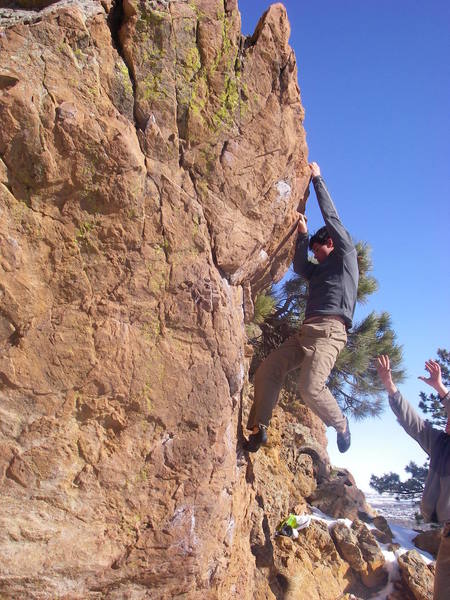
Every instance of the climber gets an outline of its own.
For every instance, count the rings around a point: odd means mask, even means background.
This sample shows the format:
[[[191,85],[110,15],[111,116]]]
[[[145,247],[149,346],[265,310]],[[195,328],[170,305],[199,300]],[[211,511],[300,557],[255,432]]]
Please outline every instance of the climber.
[[[421,501],[421,512],[426,522],[440,522],[443,526],[439,549],[436,563],[433,600],[448,600],[450,596],[450,418],[450,391],[443,385],[440,365],[436,361],[430,360],[425,362],[425,369],[429,372],[429,377],[418,377],[432,387],[437,393],[447,414],[447,423],[445,432],[435,428],[428,422],[419,417],[413,408],[403,397],[392,380],[389,357],[382,354],[377,360],[377,368],[378,374],[388,394],[389,403],[400,424],[409,435],[417,441],[430,458],[430,464]]]
[[[359,274],[356,249],[348,232],[343,227],[326,187],[317,162],[309,164],[318,203],[326,224],[309,239],[305,215],[299,215],[298,234],[293,264],[294,271],[308,280],[309,288],[304,321],[299,331],[288,339],[268,356],[259,367],[254,377],[254,400],[246,427],[252,432],[243,447],[250,452],[255,452],[267,442],[267,430],[282,384],[287,373],[299,367],[298,386],[301,397],[307,406],[320,417],[327,426],[333,426],[337,432],[337,442],[340,452],[346,452],[350,446],[351,439],[348,420],[344,416],[335,399],[326,386],[326,382],[339,353],[347,342],[347,330],[351,327],[356,301]],[[313,252],[316,262],[308,261],[308,247]]]

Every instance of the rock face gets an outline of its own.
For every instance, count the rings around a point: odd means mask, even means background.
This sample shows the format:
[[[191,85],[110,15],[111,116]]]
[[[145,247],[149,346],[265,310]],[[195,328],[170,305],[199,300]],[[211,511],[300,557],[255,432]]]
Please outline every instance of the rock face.
[[[346,469],[339,469],[334,477],[325,481],[319,486],[310,499],[311,504],[330,516],[339,517],[346,517],[351,519],[364,518],[370,519],[376,515],[370,506],[366,503],[364,494],[357,488],[356,483],[352,475]]]
[[[376,516],[373,520],[373,524],[376,528],[373,533],[378,541],[385,544],[391,544],[393,541],[393,534],[386,519],[381,516]]]
[[[364,524],[360,520],[355,520],[350,528],[339,522],[332,528],[332,536],[339,552],[342,557],[360,577],[363,584],[368,588],[380,589],[387,583],[388,577],[388,573],[385,567],[385,559],[374,536]]]
[[[415,600],[427,600],[432,598],[433,594],[433,573],[416,551],[412,550],[405,553],[401,556],[398,561],[401,577],[399,589],[402,598],[411,598]],[[391,599],[395,600],[395,596]]]
[[[438,551],[440,546],[442,529],[441,528],[437,528],[426,531],[420,532],[412,541],[416,547],[425,551],[437,558]]]
[[[308,182],[306,150],[295,60],[288,43],[289,27],[284,8],[276,4],[262,19],[252,39],[242,38],[237,2],[220,0],[106,3],[85,0],[59,2],[39,12],[2,10],[0,90],[0,246],[1,250],[0,373],[1,592],[12,597],[157,598],[250,597],[255,587],[255,562],[250,545],[254,492],[247,480],[247,466],[238,464],[237,447],[242,436],[239,416],[246,373],[243,286],[253,294],[283,274],[292,258],[292,226]]]
[[[327,492],[337,496],[331,514],[354,519],[367,509],[347,473],[337,476],[330,469],[323,424],[306,408],[283,399],[274,417],[269,447],[252,458],[241,453],[242,427],[251,401],[244,321],[251,320],[255,294],[283,275],[291,261],[297,208],[303,209],[309,173],[295,58],[288,44],[289,26],[284,8],[277,3],[268,10],[249,39],[242,36],[236,0],[103,0],[21,0],[1,3],[0,16],[0,507],[0,597],[40,599],[201,599],[300,598],[333,600],[349,591],[377,584],[366,578],[383,570],[374,544],[368,542],[358,566],[323,523],[315,522],[294,541],[272,538],[277,522],[291,511],[308,511],[306,498],[328,507]],[[354,539],[367,535],[354,522]]]

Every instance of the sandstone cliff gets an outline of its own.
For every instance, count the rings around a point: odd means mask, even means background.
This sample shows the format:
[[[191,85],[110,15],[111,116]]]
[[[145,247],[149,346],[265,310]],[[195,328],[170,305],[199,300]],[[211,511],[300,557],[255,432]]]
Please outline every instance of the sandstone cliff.
[[[306,408],[287,403],[276,412],[270,447],[255,458],[241,454],[242,426],[251,398],[244,322],[251,320],[254,294],[285,273],[292,257],[293,226],[308,183],[307,153],[295,58],[288,44],[289,26],[283,6],[274,4],[262,18],[251,38],[242,37],[237,0],[103,0],[25,0],[1,3],[0,22],[0,493],[1,598],[157,598],[338,598],[345,590],[376,587],[385,576],[380,558],[364,525],[357,520],[351,536],[316,521],[297,541],[272,539],[276,523],[292,509],[307,510],[305,498],[334,515],[355,518],[368,508],[348,473],[330,474],[323,427]],[[347,554],[359,541],[370,550]]]

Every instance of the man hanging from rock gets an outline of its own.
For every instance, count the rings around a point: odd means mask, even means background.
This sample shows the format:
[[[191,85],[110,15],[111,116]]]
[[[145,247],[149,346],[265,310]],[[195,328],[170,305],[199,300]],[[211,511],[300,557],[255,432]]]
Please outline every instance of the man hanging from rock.
[[[440,365],[436,361],[430,360],[426,361],[425,368],[430,376],[419,378],[432,387],[437,393],[447,414],[448,419],[445,432],[435,428],[428,422],[419,417],[413,408],[403,397],[392,380],[389,357],[382,354],[377,360],[377,366],[378,374],[388,394],[389,403],[400,424],[406,432],[417,441],[430,458],[430,464],[421,501],[421,512],[426,522],[437,522],[443,524],[443,529],[436,563],[433,600],[448,600],[450,596],[450,419],[450,391],[443,385]]]
[[[285,377],[290,371],[299,368],[298,389],[303,401],[328,426],[334,427],[337,432],[337,442],[340,452],[348,451],[351,441],[348,421],[326,385],[327,380],[338,356],[347,342],[347,331],[351,326],[356,303],[358,280],[359,275],[356,250],[350,235],[343,226],[326,187],[317,163],[313,162],[310,166],[314,188],[325,225],[309,239],[305,215],[301,215],[298,224],[298,235],[293,265],[294,271],[307,279],[309,289],[304,321],[300,329],[267,357],[259,367],[254,377],[254,400],[246,427],[253,432],[243,447],[250,452],[255,452],[267,442],[267,429]],[[312,250],[316,262],[308,261],[308,247]]]

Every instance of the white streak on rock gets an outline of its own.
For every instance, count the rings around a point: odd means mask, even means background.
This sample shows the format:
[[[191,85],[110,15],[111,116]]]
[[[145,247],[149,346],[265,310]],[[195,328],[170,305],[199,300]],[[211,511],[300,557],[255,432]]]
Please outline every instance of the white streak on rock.
[[[261,263],[267,261],[269,258],[268,254],[263,250],[261,250],[259,254],[259,258],[258,263],[261,262]]]
[[[279,180],[275,185],[276,188],[278,192],[278,196],[276,200],[278,202],[282,200],[283,201],[284,201],[288,200],[291,194],[291,186],[286,181],[282,180]]]

